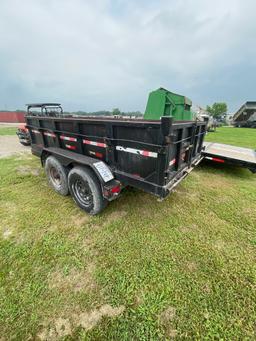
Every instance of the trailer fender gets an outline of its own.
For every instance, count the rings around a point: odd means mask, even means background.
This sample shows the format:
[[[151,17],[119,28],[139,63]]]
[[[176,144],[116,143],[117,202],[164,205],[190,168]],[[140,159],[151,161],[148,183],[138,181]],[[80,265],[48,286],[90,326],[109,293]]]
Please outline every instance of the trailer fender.
[[[52,147],[42,149],[41,158],[41,162],[43,166],[46,159],[49,155],[53,155],[62,165],[71,170],[74,166],[82,166],[90,168],[94,172],[98,179],[101,185],[102,189],[103,196],[110,201],[116,198],[120,194],[121,190],[121,182],[115,179],[112,171],[108,165],[102,161],[88,156],[79,154],[74,152],[65,150],[58,148]]]

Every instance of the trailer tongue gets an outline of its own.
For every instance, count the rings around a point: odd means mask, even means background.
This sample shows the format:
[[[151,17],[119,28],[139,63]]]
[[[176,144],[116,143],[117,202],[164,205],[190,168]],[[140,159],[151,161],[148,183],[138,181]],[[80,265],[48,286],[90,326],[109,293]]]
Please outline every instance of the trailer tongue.
[[[202,154],[205,158],[214,162],[223,163],[234,165],[250,169],[254,173],[256,173],[256,151],[251,149],[239,147],[231,145],[215,143],[208,142],[204,142],[204,150],[202,150]]]

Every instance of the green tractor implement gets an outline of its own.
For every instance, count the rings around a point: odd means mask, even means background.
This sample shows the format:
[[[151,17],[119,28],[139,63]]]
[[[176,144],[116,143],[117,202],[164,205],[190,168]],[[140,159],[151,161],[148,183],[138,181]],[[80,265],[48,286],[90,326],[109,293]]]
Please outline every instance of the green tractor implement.
[[[188,98],[184,96],[171,92],[163,88],[160,88],[151,92],[149,95],[144,117],[145,120],[160,120],[162,116],[173,117],[175,121],[193,121],[196,119],[196,115],[192,110],[191,112],[192,101]]]

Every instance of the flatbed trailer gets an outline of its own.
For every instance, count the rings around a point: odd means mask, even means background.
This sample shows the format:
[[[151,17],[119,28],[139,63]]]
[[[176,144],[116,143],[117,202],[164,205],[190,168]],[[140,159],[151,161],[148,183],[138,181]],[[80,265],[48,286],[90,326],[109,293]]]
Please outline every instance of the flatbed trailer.
[[[224,163],[241,167],[247,168],[256,174],[256,151],[252,149],[244,148],[231,145],[223,144],[208,142],[204,142],[203,145],[204,147],[202,151],[203,158],[219,163]]]
[[[166,197],[179,182],[187,176],[190,172],[203,158],[201,153],[207,122],[194,122],[190,121],[174,122],[171,117],[163,117],[158,121],[131,119],[120,119],[101,117],[51,117],[52,113],[47,116],[41,115],[34,115],[28,112],[26,119],[26,124],[30,134],[32,153],[40,157],[50,184],[57,192],[63,195],[70,193],[77,204],[88,213],[93,215],[99,213],[108,202],[118,197],[123,187],[132,186],[153,194],[162,199]]]

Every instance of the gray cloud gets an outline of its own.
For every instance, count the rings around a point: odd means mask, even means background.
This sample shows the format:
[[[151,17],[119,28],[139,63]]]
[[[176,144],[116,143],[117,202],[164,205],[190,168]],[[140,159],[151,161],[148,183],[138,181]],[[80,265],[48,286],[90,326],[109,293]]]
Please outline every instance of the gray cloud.
[[[22,108],[24,103],[38,101],[60,101],[66,109],[82,109],[86,110],[109,109],[117,106],[124,110],[144,109],[149,91],[158,87],[163,86],[191,97],[194,103],[206,104],[220,100],[227,100],[231,111],[246,100],[255,98],[254,82],[256,49],[254,44],[256,28],[254,17],[256,3],[251,0],[232,0],[210,2],[201,0],[160,1],[123,1],[97,0],[92,2],[83,0],[23,0],[0,0],[0,108],[6,105],[11,109]]]

